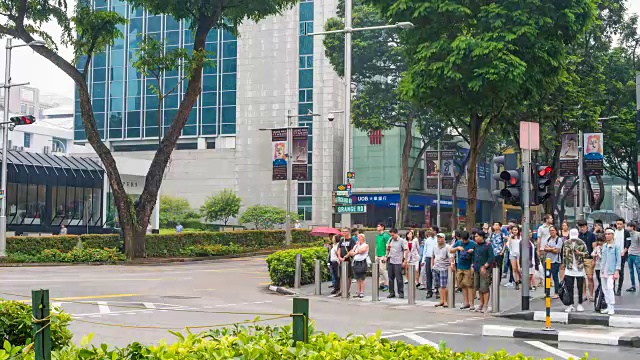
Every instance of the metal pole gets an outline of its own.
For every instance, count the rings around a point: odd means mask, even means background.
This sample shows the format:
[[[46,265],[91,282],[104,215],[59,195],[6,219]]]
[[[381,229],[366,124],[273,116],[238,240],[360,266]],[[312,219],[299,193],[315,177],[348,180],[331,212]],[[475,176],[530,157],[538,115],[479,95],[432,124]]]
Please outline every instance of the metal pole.
[[[436,224],[439,229],[441,225],[441,207],[440,209],[441,203],[441,166],[440,168],[441,162],[441,142],[438,138],[437,147],[437,154],[438,152],[437,159],[437,179],[438,183],[437,188],[437,203],[436,207],[437,215]]]
[[[317,295],[321,295],[322,281],[322,273],[321,260],[316,259],[315,264],[315,294]]]
[[[408,304],[411,305],[415,305],[416,303],[416,293],[415,278],[415,274],[416,270],[414,265],[410,264],[409,264],[407,268],[408,288]]]
[[[286,209],[285,232],[285,243],[288,247],[291,243],[291,188],[292,166],[292,158],[290,153],[292,144],[292,136],[291,121],[292,117],[289,110],[289,114],[287,116],[287,146],[287,170],[286,193]]]
[[[531,172],[530,168],[531,154],[531,150],[527,149],[522,149],[522,161],[523,165],[522,184],[522,200],[523,206],[522,229],[521,247],[522,261],[522,271],[521,306],[523,311],[528,310],[530,305],[529,300],[529,285],[530,287],[529,278],[530,259],[529,248],[529,232],[530,210],[529,202],[530,192],[530,180]]]
[[[296,254],[295,261],[296,261],[295,266],[294,289],[299,289],[301,285],[301,274],[302,268],[301,270],[302,263],[302,259],[301,254]]]
[[[345,100],[345,110],[343,152],[343,174],[344,184],[348,183],[347,177],[347,172],[351,171],[351,93],[352,41],[352,14],[353,0],[345,0],[345,40],[344,63]],[[351,227],[351,214],[341,214],[341,219],[342,226]]]
[[[347,299],[349,295],[350,292],[348,288],[349,282],[348,274],[347,261],[343,261],[341,264],[341,276],[340,280],[341,282],[341,286],[340,290],[342,295],[342,298]]]
[[[7,150],[9,128],[7,124],[2,124],[2,156],[0,189],[2,192],[2,197],[0,201],[0,257],[6,257],[6,232],[7,228],[6,213],[6,207],[7,171]],[[12,39],[7,36],[6,43],[5,79],[4,90],[4,122],[9,121],[10,113],[9,114],[10,98],[10,85],[11,79],[10,75],[11,61],[11,55]]]
[[[583,132],[579,130],[579,145],[578,150],[579,154],[578,173],[579,178],[578,189],[578,211],[576,215],[576,220],[584,220],[584,201],[583,194],[584,184],[583,149],[584,145],[583,140]]]
[[[372,265],[372,301],[376,302],[379,301],[379,267],[377,262],[372,262],[371,267]]]
[[[449,308],[455,308],[455,274],[453,270],[449,267],[448,270],[448,279],[447,288],[448,302]]]
[[[545,328],[544,330],[548,331],[552,331],[551,324],[551,301],[550,292],[551,264],[551,260],[547,257],[545,264],[545,305],[546,309],[545,318]]]
[[[492,287],[490,297],[491,295],[491,304],[493,313],[500,313],[500,270],[498,266],[497,266],[492,269]]]

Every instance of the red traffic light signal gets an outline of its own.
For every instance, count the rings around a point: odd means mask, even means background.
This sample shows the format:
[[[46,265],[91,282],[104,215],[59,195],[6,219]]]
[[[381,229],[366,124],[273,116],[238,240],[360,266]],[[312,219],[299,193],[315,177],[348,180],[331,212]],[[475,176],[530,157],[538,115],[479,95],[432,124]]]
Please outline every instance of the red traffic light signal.
[[[538,170],[538,174],[541,178],[542,177],[549,175],[552,171],[552,168],[549,166],[540,166]]]
[[[35,123],[36,121],[35,117],[31,115],[25,115],[21,116],[11,117],[10,120],[15,126],[22,125],[30,125]]]

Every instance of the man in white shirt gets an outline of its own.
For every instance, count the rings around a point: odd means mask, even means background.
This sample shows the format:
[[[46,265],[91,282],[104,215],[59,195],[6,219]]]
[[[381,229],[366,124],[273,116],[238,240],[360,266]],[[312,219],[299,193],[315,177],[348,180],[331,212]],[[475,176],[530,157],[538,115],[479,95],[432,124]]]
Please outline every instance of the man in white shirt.
[[[423,248],[422,264],[425,268],[426,282],[427,292],[426,299],[433,297],[433,284],[432,263],[432,259],[434,252],[434,250],[437,244],[437,239],[435,235],[439,232],[439,228],[435,226],[430,230],[428,232],[428,236],[425,241],[424,250]]]
[[[621,290],[624,282],[625,274],[625,266],[627,258],[627,252],[630,245],[630,240],[631,235],[625,228],[625,221],[622,217],[616,220],[616,229],[614,235],[614,245],[620,249],[621,259],[621,268],[619,274],[618,286],[614,296],[621,296]]]

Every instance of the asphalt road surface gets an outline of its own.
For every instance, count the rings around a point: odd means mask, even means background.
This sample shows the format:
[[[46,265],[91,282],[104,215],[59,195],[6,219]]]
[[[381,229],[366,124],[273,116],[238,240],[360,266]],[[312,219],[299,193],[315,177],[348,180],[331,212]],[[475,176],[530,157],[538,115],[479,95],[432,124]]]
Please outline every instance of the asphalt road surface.
[[[29,301],[32,289],[46,288],[50,290],[51,301],[73,316],[72,329],[76,343],[84,336],[93,333],[93,342],[123,346],[135,340],[145,343],[155,343],[162,339],[173,341],[169,329],[180,331],[189,326],[194,333],[211,327],[253,320],[258,316],[262,319],[284,316],[292,312],[292,298],[275,294],[267,290],[269,280],[264,257],[255,257],[207,262],[137,266],[85,266],[0,268],[0,298]],[[640,349],[617,347],[529,341],[513,339],[481,337],[483,324],[507,324],[513,326],[540,326],[531,323],[503,320],[487,315],[452,309],[436,309],[429,306],[397,306],[319,296],[310,298],[310,316],[318,330],[341,334],[373,334],[379,330],[384,338],[418,344],[436,345],[443,341],[456,351],[470,350],[481,351],[504,349],[510,353],[520,353],[537,358],[568,359],[568,355],[581,356],[586,352],[593,357],[610,360],[640,358]],[[287,317],[266,321],[265,324],[286,324],[292,321]]]

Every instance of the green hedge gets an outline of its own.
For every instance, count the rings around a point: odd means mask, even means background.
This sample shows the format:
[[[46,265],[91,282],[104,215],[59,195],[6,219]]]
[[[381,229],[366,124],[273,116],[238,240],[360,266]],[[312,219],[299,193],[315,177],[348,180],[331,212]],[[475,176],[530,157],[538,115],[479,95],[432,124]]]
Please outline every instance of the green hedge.
[[[33,322],[31,306],[25,303],[9,300],[0,299],[0,342],[7,341],[14,345],[26,345],[32,342],[33,336]],[[51,343],[54,350],[70,345],[72,335],[68,328],[72,316],[57,309],[57,311],[51,312],[51,320],[50,324],[51,334]],[[2,356],[2,352],[0,350],[0,359],[8,359]]]
[[[321,268],[323,273],[323,281],[329,280],[330,276],[326,262],[328,253],[325,247],[318,247],[303,249],[294,249],[278,251],[268,256],[266,260],[268,267],[270,278],[273,284],[279,286],[293,286],[295,275],[295,258],[298,253],[302,255],[302,268],[301,285],[313,283],[315,274],[315,260],[320,259],[322,264]]]
[[[118,234],[88,234],[86,235],[52,236],[32,237],[20,236],[7,238],[7,253],[17,253],[34,256],[39,254],[44,250],[58,250],[62,252],[69,252],[77,246],[80,240],[85,248],[101,249],[108,248],[120,248],[122,243]]]

